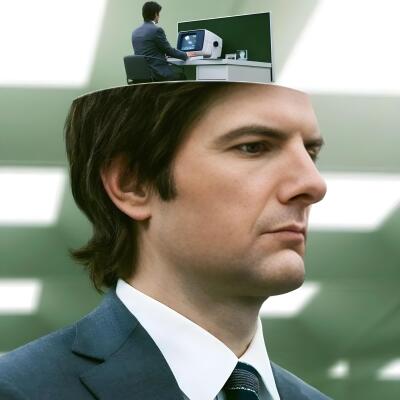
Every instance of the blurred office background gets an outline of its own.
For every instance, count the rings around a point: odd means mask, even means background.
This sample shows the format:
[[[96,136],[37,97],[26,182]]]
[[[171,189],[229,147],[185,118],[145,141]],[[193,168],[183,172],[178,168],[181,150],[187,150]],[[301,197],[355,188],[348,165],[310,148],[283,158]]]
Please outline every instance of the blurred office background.
[[[268,351],[272,360],[293,372],[334,398],[342,400],[400,399],[400,209],[400,57],[398,49],[400,5],[396,1],[320,0],[245,0],[201,1],[162,0],[161,22],[171,43],[175,45],[178,21],[271,11],[273,59],[276,82],[310,92],[326,145],[317,164],[328,183],[327,199],[312,210],[306,260],[306,283],[300,290],[268,301],[262,312]],[[68,108],[75,97],[94,90],[126,84],[122,57],[131,53],[130,32],[142,22],[141,11],[142,1],[112,0],[3,0],[0,4],[0,352],[4,353],[49,332],[77,320],[97,305],[101,299],[91,286],[84,272],[68,258],[67,249],[82,245],[91,235],[91,227],[74,203],[69,186],[62,130]],[[259,40],[250,32],[242,32],[252,40]]]

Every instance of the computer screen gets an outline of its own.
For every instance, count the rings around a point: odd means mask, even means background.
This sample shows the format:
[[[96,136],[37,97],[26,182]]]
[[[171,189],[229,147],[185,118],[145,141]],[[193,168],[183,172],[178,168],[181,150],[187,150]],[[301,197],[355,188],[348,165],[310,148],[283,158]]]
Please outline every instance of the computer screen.
[[[203,47],[205,34],[204,30],[193,30],[189,31],[179,32],[177,43],[177,49],[184,51],[201,51]]]
[[[196,47],[197,35],[195,34],[190,34],[182,37],[181,48],[182,51],[194,51]]]

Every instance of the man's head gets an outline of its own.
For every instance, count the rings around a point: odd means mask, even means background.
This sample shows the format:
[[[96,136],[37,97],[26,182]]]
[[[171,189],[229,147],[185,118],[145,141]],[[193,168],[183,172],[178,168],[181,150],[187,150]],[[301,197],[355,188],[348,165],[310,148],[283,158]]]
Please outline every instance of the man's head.
[[[149,21],[153,21],[156,23],[160,22],[159,21],[159,15],[162,8],[157,2],[152,1],[144,3],[144,4],[142,8],[142,14],[144,21],[149,22]]]
[[[270,232],[292,224],[306,226],[311,204],[323,199],[326,187],[313,162],[320,148],[320,138],[314,113],[307,95],[294,90],[271,85],[215,82],[193,83],[186,82],[143,85],[112,89],[80,98],[74,102],[66,126],[67,153],[71,166],[71,185],[75,200],[94,225],[94,236],[85,248],[71,253],[77,260],[87,265],[96,287],[113,285],[118,277],[129,278],[147,261],[153,265],[153,279],[163,279],[168,276],[228,293],[261,295],[282,293],[300,286],[304,278],[304,262],[305,242],[300,239]]]

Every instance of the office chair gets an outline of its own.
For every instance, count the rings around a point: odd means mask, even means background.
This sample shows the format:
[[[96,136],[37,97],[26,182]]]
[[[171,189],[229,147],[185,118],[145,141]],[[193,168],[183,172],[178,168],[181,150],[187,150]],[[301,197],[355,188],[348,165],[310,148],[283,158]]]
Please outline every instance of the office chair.
[[[152,70],[149,66],[146,60],[146,56],[136,55],[124,56],[124,63],[126,74],[127,80],[127,84],[139,83],[146,82],[151,82],[157,80]]]
[[[127,84],[141,83],[159,81],[166,80],[170,79],[163,79],[157,76],[147,63],[148,58],[154,59],[161,60],[180,70],[184,77],[185,75],[182,67],[170,62],[160,58],[148,56],[137,55],[124,56],[124,62],[127,80]]]

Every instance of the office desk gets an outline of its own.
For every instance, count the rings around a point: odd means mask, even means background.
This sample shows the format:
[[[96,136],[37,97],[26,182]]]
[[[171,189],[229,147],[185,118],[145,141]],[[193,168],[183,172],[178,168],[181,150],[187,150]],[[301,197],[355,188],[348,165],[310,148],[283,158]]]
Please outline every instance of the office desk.
[[[272,71],[272,64],[268,63],[242,60],[220,59],[207,60],[199,59],[182,61],[177,59],[169,58],[168,61],[178,65],[189,66],[196,66],[196,80],[220,80],[237,81],[260,82],[262,83],[271,82],[272,78],[271,69]]]

